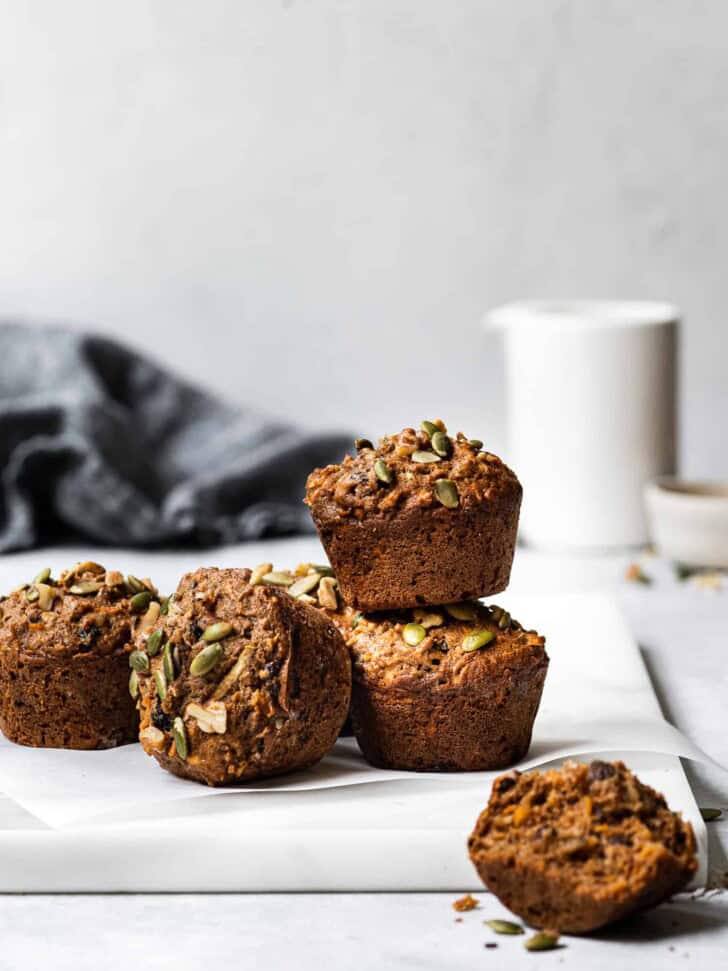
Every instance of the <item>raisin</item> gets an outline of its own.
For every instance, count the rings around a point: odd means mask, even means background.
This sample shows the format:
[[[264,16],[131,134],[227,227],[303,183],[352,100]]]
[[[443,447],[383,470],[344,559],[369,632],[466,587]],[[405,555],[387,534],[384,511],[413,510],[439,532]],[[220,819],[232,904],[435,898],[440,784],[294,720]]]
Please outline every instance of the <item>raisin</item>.
[[[503,794],[513,788],[516,784],[520,773],[514,770],[514,772],[499,779],[494,786],[498,794]]]
[[[171,716],[163,711],[159,702],[158,701],[151,715],[151,721],[155,727],[165,732],[170,731],[172,727],[172,720]]]
[[[599,760],[595,760],[590,763],[588,773],[588,778],[592,781],[601,781],[610,778],[616,774],[616,769],[612,764]]]

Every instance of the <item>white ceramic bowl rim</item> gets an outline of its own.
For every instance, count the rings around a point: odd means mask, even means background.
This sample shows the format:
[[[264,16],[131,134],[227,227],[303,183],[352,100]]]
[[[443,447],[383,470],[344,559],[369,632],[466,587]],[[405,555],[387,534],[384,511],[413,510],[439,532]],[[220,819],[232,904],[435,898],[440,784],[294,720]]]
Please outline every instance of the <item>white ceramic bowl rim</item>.
[[[688,480],[673,476],[664,476],[653,480],[647,484],[647,490],[672,497],[677,501],[686,500],[692,502],[710,503],[711,502],[722,505],[728,504],[728,482],[717,480]]]
[[[560,330],[581,328],[600,329],[612,329],[630,327],[663,326],[679,322],[680,312],[676,306],[665,302],[645,301],[589,300],[526,300],[507,304],[487,312],[482,323],[488,328],[505,329],[528,326],[549,327]]]

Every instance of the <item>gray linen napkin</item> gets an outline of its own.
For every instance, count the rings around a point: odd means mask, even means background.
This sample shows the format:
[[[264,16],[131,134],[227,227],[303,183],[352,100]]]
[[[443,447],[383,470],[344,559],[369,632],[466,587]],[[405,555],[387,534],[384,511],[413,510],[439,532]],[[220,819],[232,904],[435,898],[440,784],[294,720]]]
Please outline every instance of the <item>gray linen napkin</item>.
[[[339,459],[351,442],[350,436],[310,434],[225,402],[177,378],[134,351],[108,339],[63,328],[34,326],[0,322],[0,552],[30,547],[61,538],[83,538],[116,545],[149,546],[188,544],[210,545],[313,530],[310,518],[302,500],[306,475],[314,467]]]

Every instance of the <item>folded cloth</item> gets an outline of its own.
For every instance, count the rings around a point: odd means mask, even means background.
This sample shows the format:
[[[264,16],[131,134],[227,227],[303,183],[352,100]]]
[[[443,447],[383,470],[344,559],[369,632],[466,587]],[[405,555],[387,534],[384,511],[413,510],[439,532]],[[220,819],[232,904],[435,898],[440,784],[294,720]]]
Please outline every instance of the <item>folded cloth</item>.
[[[352,438],[340,435],[313,435],[226,402],[181,380],[134,351],[108,339],[61,328],[0,323],[0,458],[3,464],[0,491],[0,552],[25,548],[60,538],[81,537],[111,544],[137,546],[189,544],[209,545],[312,530],[311,520],[302,500],[306,475],[314,467],[340,458]]]

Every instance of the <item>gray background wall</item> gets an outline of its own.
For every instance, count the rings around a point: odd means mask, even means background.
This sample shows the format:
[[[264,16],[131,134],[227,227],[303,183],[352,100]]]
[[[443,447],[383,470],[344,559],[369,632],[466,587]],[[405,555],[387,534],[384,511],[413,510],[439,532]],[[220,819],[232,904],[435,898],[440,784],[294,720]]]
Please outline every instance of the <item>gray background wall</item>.
[[[478,322],[485,308],[521,296],[649,297],[676,301],[686,314],[682,345],[682,457],[688,473],[727,474],[728,332],[724,318],[727,285],[728,7],[725,3],[676,0],[494,0],[116,0],[4,0],[0,4],[0,313],[65,320],[122,337],[220,392],[318,427],[338,425],[373,434],[437,414],[502,447],[501,366],[497,340],[482,333]]]

